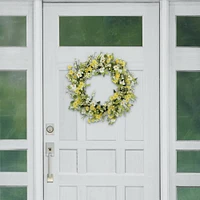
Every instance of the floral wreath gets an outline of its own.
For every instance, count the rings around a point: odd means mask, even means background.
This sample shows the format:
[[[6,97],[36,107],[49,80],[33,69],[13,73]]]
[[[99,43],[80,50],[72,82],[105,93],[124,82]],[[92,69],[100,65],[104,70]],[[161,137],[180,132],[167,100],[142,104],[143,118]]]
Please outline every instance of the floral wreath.
[[[103,121],[107,118],[108,123],[111,124],[115,123],[116,119],[120,116],[129,112],[133,102],[137,99],[134,93],[134,87],[137,83],[137,79],[127,70],[125,61],[117,58],[115,59],[113,54],[106,54],[100,53],[98,56],[92,55],[88,57],[87,61],[83,62],[75,61],[74,66],[68,66],[68,73],[66,76],[70,82],[70,85],[68,85],[68,89],[71,97],[73,99],[70,103],[69,109],[79,111],[83,117],[88,119],[88,123]],[[86,93],[86,87],[91,86],[85,82],[93,76],[97,76],[99,75],[110,75],[113,83],[116,84],[117,88],[112,96],[110,96],[108,101],[107,101],[102,104],[99,100],[97,103],[94,99],[95,93],[90,96]]]

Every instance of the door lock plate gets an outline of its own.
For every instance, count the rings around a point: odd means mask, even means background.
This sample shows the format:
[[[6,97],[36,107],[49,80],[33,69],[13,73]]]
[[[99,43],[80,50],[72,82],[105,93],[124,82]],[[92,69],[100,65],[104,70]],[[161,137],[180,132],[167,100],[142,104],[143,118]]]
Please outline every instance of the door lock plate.
[[[53,142],[50,142],[46,143],[46,155],[47,157],[50,153],[52,157],[53,155],[54,157],[54,143]]]

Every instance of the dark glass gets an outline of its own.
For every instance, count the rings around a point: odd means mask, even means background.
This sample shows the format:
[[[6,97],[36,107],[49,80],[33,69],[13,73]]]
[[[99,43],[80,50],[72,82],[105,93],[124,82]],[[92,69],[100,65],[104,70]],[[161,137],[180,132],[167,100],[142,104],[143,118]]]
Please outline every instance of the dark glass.
[[[27,172],[27,151],[23,150],[1,150],[0,153],[0,172]]]
[[[60,41],[60,46],[142,46],[142,17],[124,16],[74,16],[76,17],[61,16],[59,19]]]
[[[187,46],[196,47],[200,47],[200,16],[177,16],[177,46]]]
[[[200,187],[177,187],[177,200],[199,200],[200,198]]]
[[[200,173],[200,151],[177,151],[177,172],[186,173]]]
[[[0,200],[27,200],[27,188],[25,187],[6,187],[2,186],[4,187],[1,186],[0,189]]]
[[[24,16],[0,16],[0,46],[26,46],[26,17]]]
[[[26,71],[0,71],[0,139],[26,139],[26,126],[27,128],[26,121],[27,123],[26,110]]]
[[[177,72],[177,139],[180,140],[200,140],[200,87],[200,72]]]

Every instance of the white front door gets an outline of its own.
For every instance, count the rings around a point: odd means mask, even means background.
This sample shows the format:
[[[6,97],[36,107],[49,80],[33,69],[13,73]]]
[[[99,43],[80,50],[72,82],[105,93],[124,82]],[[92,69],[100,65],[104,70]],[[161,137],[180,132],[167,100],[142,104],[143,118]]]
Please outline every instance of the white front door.
[[[45,200],[138,200],[159,200],[159,194],[159,4],[155,3],[112,3],[70,3],[56,4],[44,3],[44,10],[44,125],[44,147],[48,144],[54,144],[54,152],[49,162],[44,148],[44,194]],[[66,88],[68,83],[66,78],[67,70],[67,65],[72,65],[75,58],[85,62],[89,55],[100,52],[113,53],[117,57],[124,59],[128,63],[127,67],[138,79],[136,90],[137,100],[131,110],[126,116],[118,118],[114,125],[109,125],[105,122],[90,124],[81,118],[79,113],[68,109],[70,98]],[[95,90],[96,94],[95,98],[104,101],[111,95],[114,87],[108,77],[94,77],[90,80],[91,84],[88,93]],[[46,128],[49,124],[55,128],[53,134],[48,134]],[[53,176],[49,184],[47,180],[48,168]]]

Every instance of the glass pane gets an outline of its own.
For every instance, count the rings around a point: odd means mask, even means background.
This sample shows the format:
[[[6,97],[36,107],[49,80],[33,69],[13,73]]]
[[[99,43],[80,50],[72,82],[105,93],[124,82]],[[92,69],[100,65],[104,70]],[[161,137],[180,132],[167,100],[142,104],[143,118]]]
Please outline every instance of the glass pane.
[[[27,188],[25,187],[0,187],[0,200],[27,200]]]
[[[200,92],[200,72],[177,72],[177,139],[180,140],[200,140],[200,100],[199,96]]]
[[[142,46],[142,17],[124,16],[84,16],[68,17],[64,16],[59,18],[60,36],[60,46]]]
[[[0,139],[26,139],[26,72],[24,71],[0,71]]]
[[[199,200],[200,196],[200,187],[177,187],[177,200]]]
[[[177,151],[177,172],[196,173],[200,173],[200,151]]]
[[[27,172],[27,151],[23,150],[16,151],[12,150],[5,150],[0,151],[0,172]]]
[[[200,16],[177,16],[177,46],[193,46],[200,47]]]
[[[0,16],[0,46],[26,46],[26,17],[24,16]]]

